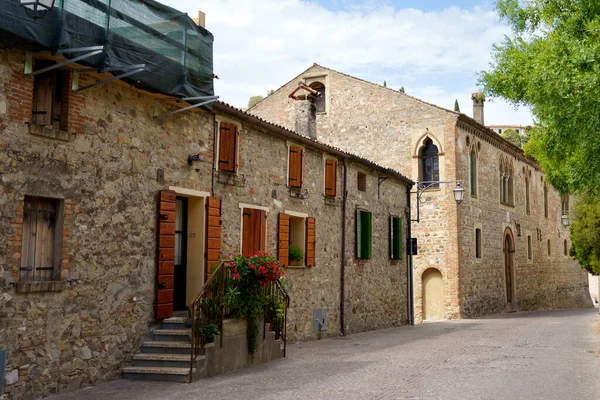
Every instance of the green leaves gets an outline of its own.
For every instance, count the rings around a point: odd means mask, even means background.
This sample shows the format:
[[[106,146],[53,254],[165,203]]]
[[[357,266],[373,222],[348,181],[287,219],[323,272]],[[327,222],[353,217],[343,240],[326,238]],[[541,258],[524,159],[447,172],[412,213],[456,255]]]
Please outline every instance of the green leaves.
[[[590,198],[587,198],[575,206],[576,217],[571,226],[571,239],[572,243],[570,251],[570,255],[578,260],[582,268],[595,275],[600,275],[600,202]]]
[[[524,151],[528,154],[534,156],[541,165],[551,184],[561,192],[584,193],[600,196],[600,137],[600,2],[589,0],[531,0],[520,6],[518,0],[501,0],[496,3],[499,14],[512,27],[514,36],[495,46],[490,70],[479,73],[479,81],[488,95],[502,97],[516,105],[529,106],[537,122]]]

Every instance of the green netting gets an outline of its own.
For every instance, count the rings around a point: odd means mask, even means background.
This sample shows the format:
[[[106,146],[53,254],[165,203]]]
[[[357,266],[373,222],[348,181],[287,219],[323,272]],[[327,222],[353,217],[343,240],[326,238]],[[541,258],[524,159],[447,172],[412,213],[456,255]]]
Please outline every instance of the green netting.
[[[101,69],[107,67],[120,67],[146,63],[146,70],[125,79],[140,88],[179,97],[214,96],[213,81],[212,50],[213,36],[205,28],[199,27],[185,14],[159,3],[149,0],[58,0],[53,9],[40,20],[33,20],[15,0],[0,0],[0,6],[3,10],[3,23],[0,27],[0,42],[10,47],[27,45],[28,49],[45,50],[54,50],[104,45],[104,54],[85,59],[82,63]],[[74,57],[83,53],[64,53],[68,57]]]

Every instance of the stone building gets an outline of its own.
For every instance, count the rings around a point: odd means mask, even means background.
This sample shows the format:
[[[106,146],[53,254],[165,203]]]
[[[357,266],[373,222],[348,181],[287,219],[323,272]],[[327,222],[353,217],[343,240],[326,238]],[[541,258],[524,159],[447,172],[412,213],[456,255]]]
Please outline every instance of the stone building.
[[[483,125],[485,99],[479,94],[473,94],[475,119],[425,102],[397,91],[314,64],[249,110],[253,114],[289,128],[296,126],[297,103],[287,95],[300,83],[319,91],[316,138],[333,146],[351,150],[380,164],[399,171],[417,181],[460,181],[466,193],[463,203],[457,205],[451,193],[455,183],[434,185],[421,196],[420,222],[413,224],[413,236],[418,239],[418,255],[414,257],[414,284],[416,320],[428,320],[473,317],[515,310],[590,307],[586,274],[568,254],[569,230],[561,225],[561,214],[569,212],[569,199],[548,186],[538,164],[522,151]]]
[[[190,104],[165,101],[165,94],[142,90],[119,80],[76,93],[70,90],[76,74],[81,88],[107,78],[74,63],[53,71],[61,80],[23,74],[30,55],[23,50],[3,42],[0,54],[0,350],[7,349],[4,392],[10,400],[24,400],[72,390],[117,377],[140,347],[157,318],[185,308],[201,289],[210,265],[232,253],[266,251],[277,254],[285,265],[289,244],[304,249],[305,261],[287,268],[291,301],[287,328],[289,340],[314,339],[313,309],[327,309],[325,337],[406,324],[409,318],[408,260],[403,244],[408,228],[410,180],[395,171],[274,124],[218,101],[209,109],[197,108],[158,119],[153,115],[177,111]],[[165,218],[175,220],[172,278],[162,288],[157,258],[157,228],[164,219],[157,206],[164,195],[174,198],[173,214],[164,213]],[[33,70],[37,65],[50,66],[65,59],[46,52],[32,53]],[[41,102],[40,84],[52,84],[56,102]],[[297,102],[311,111],[314,105],[306,98]],[[315,113],[306,114],[308,130]],[[157,299],[157,292],[164,289],[166,298]]]

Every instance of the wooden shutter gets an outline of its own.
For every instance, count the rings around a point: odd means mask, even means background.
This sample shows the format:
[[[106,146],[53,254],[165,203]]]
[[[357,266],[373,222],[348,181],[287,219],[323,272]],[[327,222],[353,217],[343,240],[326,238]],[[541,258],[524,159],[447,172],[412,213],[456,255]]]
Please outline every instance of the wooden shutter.
[[[51,126],[53,114],[52,111],[54,88],[55,76],[55,72],[48,72],[35,76],[34,81],[34,94],[33,117],[33,124],[36,125]]]
[[[325,160],[325,195],[335,197],[336,195],[336,183],[337,161],[333,160]]]
[[[290,231],[290,216],[281,212],[279,215],[278,238],[278,256],[280,265],[285,266],[289,266],[289,253]]]
[[[232,124],[221,122],[220,126],[219,147],[219,161],[218,159],[219,170],[232,172],[236,171],[237,146],[238,138],[238,127],[234,124]]]
[[[221,200],[214,197],[208,197],[206,201],[207,225],[206,230],[206,255],[205,282],[210,276],[218,264],[221,258],[222,221],[221,218]]]
[[[24,282],[33,281],[49,281],[53,280],[54,264],[55,231],[56,226],[57,210],[57,201],[53,199],[49,199],[32,197],[26,197],[24,210],[23,227],[20,280]]]
[[[303,150],[301,147],[290,146],[289,151],[289,186],[298,188],[302,187],[302,170]]]
[[[357,258],[362,259],[370,259],[372,256],[372,213],[370,212],[357,210],[357,221],[356,238],[357,236],[356,244]]]
[[[355,225],[356,223],[355,237],[355,245],[356,257],[359,259],[363,258],[362,255],[362,231],[361,212],[360,210],[356,210]]]
[[[243,211],[243,221],[242,244],[242,252],[245,254],[255,254],[259,252],[265,251],[266,231],[266,211],[257,209],[245,208]]]
[[[310,217],[306,219],[306,244],[305,248],[306,258],[306,266],[311,267],[315,266],[315,244],[316,240],[315,219]]]
[[[158,239],[157,254],[157,271],[156,292],[155,315],[157,320],[167,318],[172,316],[173,312],[174,267],[175,243],[176,192],[168,190],[164,190],[159,193],[158,216],[158,224],[157,235]]]

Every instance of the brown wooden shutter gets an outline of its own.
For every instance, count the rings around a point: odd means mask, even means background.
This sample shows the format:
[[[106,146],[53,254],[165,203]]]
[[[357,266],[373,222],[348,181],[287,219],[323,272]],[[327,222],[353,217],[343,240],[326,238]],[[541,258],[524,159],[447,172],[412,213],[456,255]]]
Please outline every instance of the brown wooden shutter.
[[[278,256],[280,265],[285,266],[289,266],[289,253],[290,231],[290,216],[281,212],[279,215],[278,244]]]
[[[214,197],[208,197],[206,200],[207,222],[206,247],[206,254],[205,283],[218,264],[221,258],[222,221],[221,218],[221,200]]]
[[[315,222],[315,218],[306,218],[306,266],[311,267],[315,266],[315,249],[316,237]]]
[[[173,311],[174,266],[175,248],[176,192],[168,190],[164,190],[159,193],[157,239],[158,237],[157,256],[157,271],[156,292],[155,315],[157,320],[172,317]]]
[[[237,125],[221,122],[220,127],[219,150],[219,170],[232,172],[236,172],[236,156],[237,152],[238,130]]]
[[[54,87],[55,76],[55,72],[48,72],[35,76],[34,81],[34,96],[33,119],[33,125],[39,125],[48,126],[52,125],[52,119],[53,115],[52,111]]]
[[[244,208],[243,213],[243,221],[242,244],[242,253],[247,254],[255,254],[259,252],[265,251],[266,245],[265,246],[266,236],[266,211],[257,209]]]
[[[290,146],[289,153],[289,186],[298,188],[302,187],[302,167],[303,149],[299,147]]]
[[[337,161],[333,160],[326,160],[325,171],[325,196],[331,196],[336,197],[336,183]]]
[[[57,210],[57,201],[53,199],[30,197],[26,197],[24,211],[22,243],[21,267],[20,280],[24,282],[31,281],[49,281],[53,280],[54,264],[55,230],[56,226]]]

